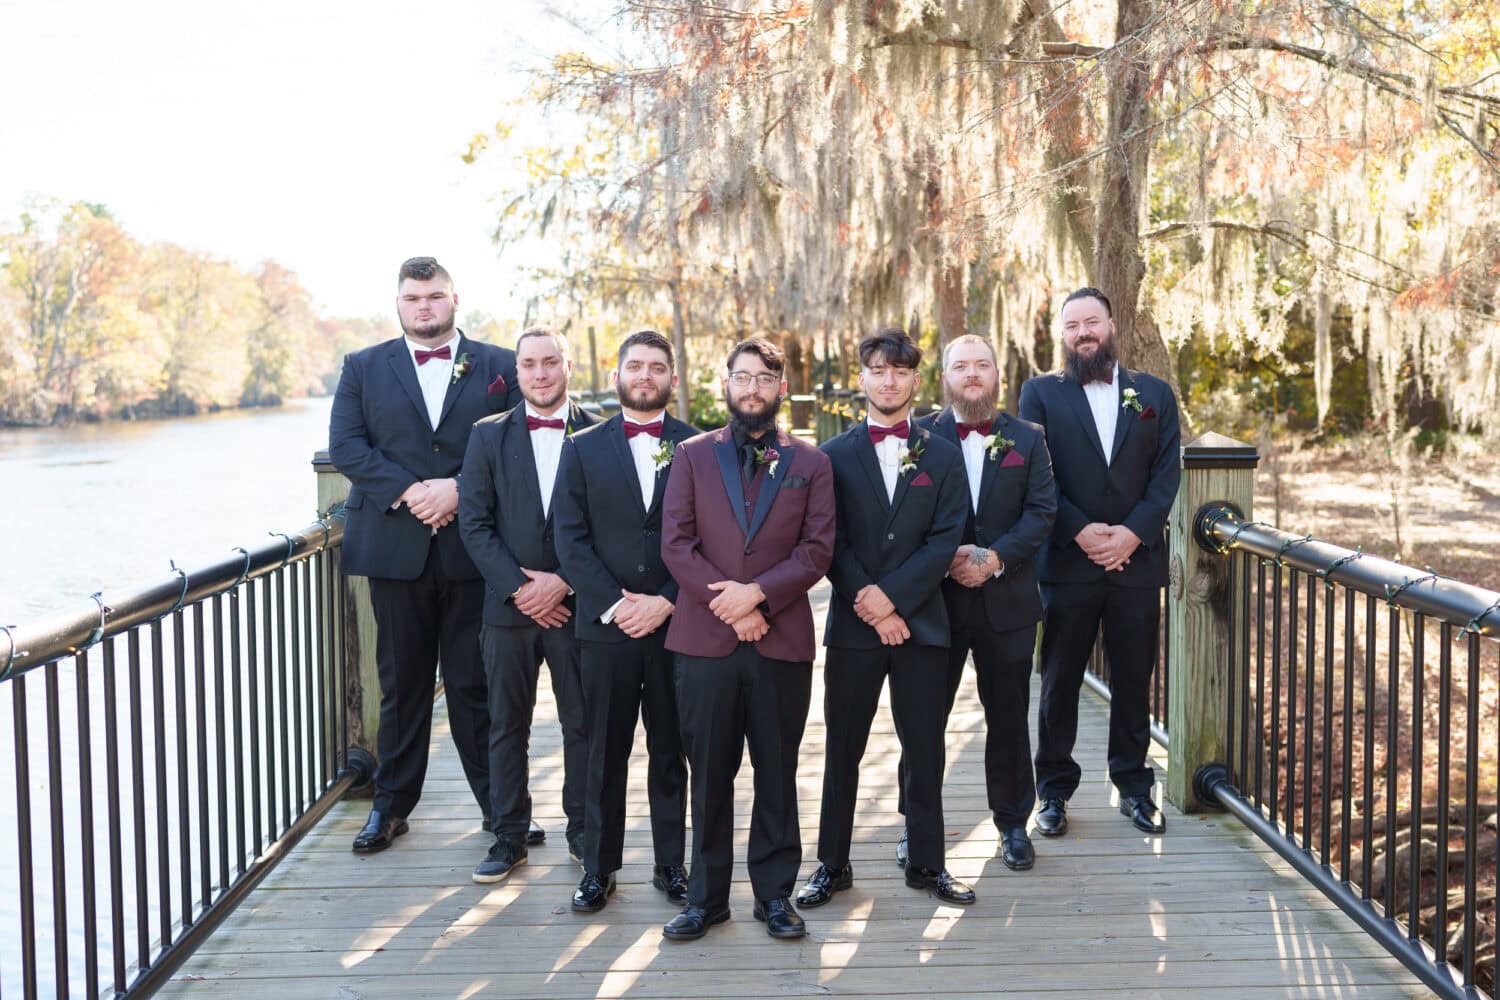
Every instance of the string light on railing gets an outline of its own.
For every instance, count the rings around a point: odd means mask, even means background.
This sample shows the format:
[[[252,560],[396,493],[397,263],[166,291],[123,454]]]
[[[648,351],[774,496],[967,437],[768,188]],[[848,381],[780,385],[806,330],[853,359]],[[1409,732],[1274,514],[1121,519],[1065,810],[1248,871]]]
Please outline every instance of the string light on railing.
[[[0,671],[0,682],[8,680],[18,655],[14,636],[12,630],[17,626],[11,625],[2,625],[0,629],[7,637],[9,644],[9,649],[5,665]]]

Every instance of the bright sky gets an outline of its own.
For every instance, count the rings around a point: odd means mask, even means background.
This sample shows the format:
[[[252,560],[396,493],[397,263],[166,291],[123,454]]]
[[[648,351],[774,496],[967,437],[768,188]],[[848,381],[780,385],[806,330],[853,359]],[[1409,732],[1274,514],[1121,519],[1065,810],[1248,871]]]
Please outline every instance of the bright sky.
[[[395,269],[408,255],[436,255],[454,275],[462,314],[477,308],[498,317],[519,316],[525,296],[508,258],[501,262],[489,240],[505,157],[491,155],[468,167],[458,158],[474,134],[489,128],[523,86],[518,70],[557,50],[590,45],[583,33],[545,13],[544,0],[436,0],[423,4],[378,0],[262,0],[245,4],[204,3],[199,0],[0,0],[0,225],[15,219],[29,195],[104,203],[136,238],[170,241],[249,265],[270,257],[295,270],[323,308],[336,315],[393,315]],[[571,1],[566,10],[611,9],[597,0]]]

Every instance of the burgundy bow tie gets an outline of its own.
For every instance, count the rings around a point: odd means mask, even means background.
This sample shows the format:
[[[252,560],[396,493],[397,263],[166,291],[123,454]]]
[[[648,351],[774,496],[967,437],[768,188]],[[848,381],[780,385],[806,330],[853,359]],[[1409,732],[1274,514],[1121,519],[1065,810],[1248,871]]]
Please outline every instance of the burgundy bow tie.
[[[428,360],[436,358],[446,360],[451,359],[451,354],[450,347],[445,345],[444,347],[429,351],[421,349],[415,349],[415,359],[418,366],[424,365]]]
[[[1099,378],[1082,383],[1084,386],[1095,382],[1107,385],[1111,385],[1113,381],[1113,369]]]
[[[987,436],[991,426],[990,422],[969,423],[961,422],[957,422],[956,426],[961,441],[971,434],[978,434],[982,436]]]
[[[663,421],[659,419],[645,424],[629,422],[624,422],[623,426],[625,438],[629,440],[640,434],[646,434],[653,437],[660,438],[663,430]]]
[[[526,423],[528,431],[535,431],[539,429],[565,429],[565,421],[561,418],[539,418],[528,414],[526,418]]]
[[[871,424],[867,425],[870,438],[873,444],[880,444],[886,437],[893,436],[905,439],[909,438],[909,422],[904,420],[897,424],[889,427]]]

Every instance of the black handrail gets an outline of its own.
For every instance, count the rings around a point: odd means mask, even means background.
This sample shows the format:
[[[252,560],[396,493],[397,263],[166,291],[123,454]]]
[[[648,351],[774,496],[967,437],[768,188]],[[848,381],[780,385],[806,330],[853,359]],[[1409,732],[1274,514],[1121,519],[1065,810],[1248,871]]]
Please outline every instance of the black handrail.
[[[1432,989],[1444,997],[1473,997],[1494,986],[1493,956],[1481,963],[1477,927],[1485,907],[1495,911],[1496,884],[1480,871],[1493,841],[1482,841],[1481,821],[1497,809],[1494,773],[1480,770],[1480,742],[1491,739],[1500,722],[1479,695],[1500,675],[1500,593],[1248,520],[1222,504],[1199,509],[1192,528],[1198,545],[1229,557],[1228,675],[1222,680],[1227,704],[1226,762],[1207,765],[1194,778],[1198,800],[1230,810]],[[1429,648],[1437,650],[1437,670],[1429,672]],[[1450,934],[1449,911],[1457,913],[1458,928]],[[1423,724],[1433,707],[1437,728]]]
[[[163,581],[35,625],[7,628],[0,649],[0,695],[11,702],[17,826],[15,882],[0,879],[0,891],[18,897],[20,925],[8,947],[19,952],[19,990],[68,994],[76,976],[90,995],[152,993],[345,792],[369,779],[375,765],[370,753],[348,745],[344,634],[352,625],[341,568],[342,518],[335,515],[193,571],[175,569]],[[33,796],[32,743],[44,735],[47,796]],[[66,714],[59,681],[76,687],[76,709]],[[43,673],[45,701],[28,696],[28,679]],[[52,957],[50,978],[37,952],[50,932]],[[41,710],[44,726],[29,725],[30,714]]]

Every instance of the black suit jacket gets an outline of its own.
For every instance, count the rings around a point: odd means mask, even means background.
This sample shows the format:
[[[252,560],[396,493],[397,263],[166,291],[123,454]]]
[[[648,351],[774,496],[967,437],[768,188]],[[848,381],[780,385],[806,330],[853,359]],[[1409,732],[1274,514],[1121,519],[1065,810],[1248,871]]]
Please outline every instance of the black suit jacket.
[[[986,618],[993,630],[1004,631],[1031,626],[1042,618],[1043,610],[1036,572],[1036,553],[1050,538],[1057,509],[1057,492],[1045,438],[1040,426],[999,412],[991,423],[990,432],[1015,442],[1006,454],[987,454],[983,463],[977,512],[971,502],[966,503],[968,514],[962,542],[991,548],[1004,565],[1004,572],[977,589],[982,598]],[[962,449],[951,407],[922,420],[921,425]],[[943,583],[950,614],[954,613],[960,594],[973,591],[949,579]],[[967,502],[967,472],[965,468],[965,497]]]
[[[432,428],[404,336],[346,355],[330,417],[329,448],[331,461],[352,483],[346,502],[342,566],[347,574],[396,579],[414,579],[420,575],[435,539],[446,577],[456,580],[477,580],[479,573],[460,541],[455,522],[434,533],[405,507],[390,509],[410,485],[421,480],[456,477],[460,472],[472,425],[477,419],[511,408],[519,399],[514,351],[474,341],[460,334],[455,359],[469,358],[469,370],[449,384],[437,429]]]
[[[603,624],[599,617],[621,599],[621,590],[662,596],[676,604],[679,589],[661,559],[662,501],[670,465],[662,465],[656,474],[653,498],[649,508],[642,505],[633,455],[624,433],[623,415],[617,415],[566,439],[553,502],[554,540],[562,574],[574,589],[576,598],[575,635],[584,640],[621,643],[628,637],[614,624]],[[664,415],[661,441],[672,455],[678,443],[699,433],[694,427],[668,414]]]
[[[534,455],[526,422],[526,407],[520,404],[508,412],[484,419],[475,424],[464,459],[458,519],[463,544],[486,582],[483,622],[490,625],[515,626],[531,624],[533,619],[517,610],[510,596],[529,580],[521,568],[558,573],[559,565],[553,540],[555,503],[561,476],[561,459],[548,514],[544,517]],[[565,435],[596,423],[598,419],[571,402],[567,405]],[[571,595],[566,601],[572,608],[574,599]]]
[[[1171,387],[1157,377],[1119,368],[1121,405],[1108,465],[1084,389],[1074,380],[1060,372],[1034,377],[1023,384],[1019,407],[1021,416],[1044,427],[1059,492],[1058,511],[1051,543],[1042,549],[1038,562],[1042,582],[1103,582],[1126,587],[1160,587],[1167,583],[1168,549],[1163,532],[1178,490],[1181,472],[1180,433],[1177,403]],[[1122,570],[1108,573],[1086,556],[1073,539],[1090,522],[1124,525],[1141,539],[1141,546]],[[1142,406],[1139,413],[1123,405],[1124,390],[1134,389]]]
[[[950,628],[940,586],[962,537],[969,503],[964,463],[957,446],[919,426],[912,428],[909,447],[922,443],[915,469],[898,476],[893,499],[889,500],[866,422],[862,421],[823,445],[833,470],[837,513],[834,553],[828,576],[832,586],[824,645],[845,648],[875,648],[881,645],[877,632],[859,618],[853,607],[857,593],[867,584],[878,584],[911,630],[910,644],[942,647],[950,645]]]

